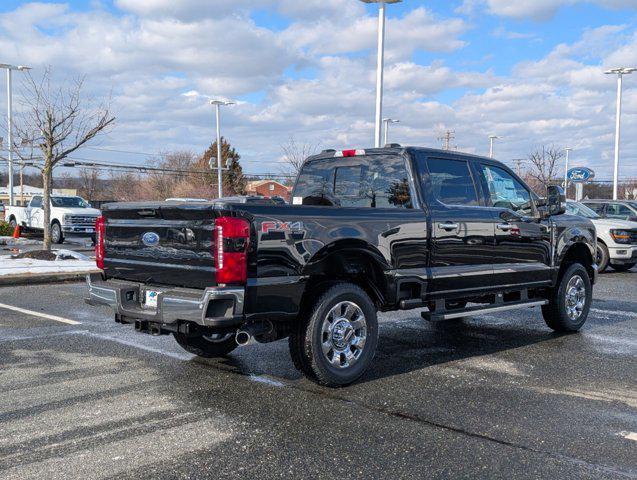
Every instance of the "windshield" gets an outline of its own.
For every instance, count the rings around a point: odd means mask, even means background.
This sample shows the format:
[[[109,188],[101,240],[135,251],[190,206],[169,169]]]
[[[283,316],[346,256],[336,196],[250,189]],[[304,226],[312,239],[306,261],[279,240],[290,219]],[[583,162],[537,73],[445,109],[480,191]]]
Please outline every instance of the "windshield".
[[[566,212],[571,215],[580,216],[588,218],[600,218],[598,214],[594,211],[585,205],[581,203],[577,202],[567,202]]]
[[[71,208],[88,208],[91,206],[85,200],[80,197],[52,197],[51,202],[54,207]]]

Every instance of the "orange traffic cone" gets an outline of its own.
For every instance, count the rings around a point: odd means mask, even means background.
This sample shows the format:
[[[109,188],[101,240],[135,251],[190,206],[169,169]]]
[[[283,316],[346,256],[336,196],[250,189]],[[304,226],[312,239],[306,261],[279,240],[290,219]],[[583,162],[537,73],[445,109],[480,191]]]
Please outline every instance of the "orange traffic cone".
[[[13,233],[13,238],[20,238],[20,227],[21,226],[17,225],[16,226]]]

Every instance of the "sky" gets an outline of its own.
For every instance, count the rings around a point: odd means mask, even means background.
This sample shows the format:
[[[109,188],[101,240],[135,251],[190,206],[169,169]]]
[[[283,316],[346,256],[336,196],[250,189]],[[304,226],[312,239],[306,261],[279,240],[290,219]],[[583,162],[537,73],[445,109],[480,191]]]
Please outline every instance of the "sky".
[[[36,3],[4,0],[0,4],[0,63],[29,65],[35,78],[49,65],[57,83],[85,75],[85,93],[93,99],[109,98],[117,122],[111,132],[75,155],[79,158],[143,164],[154,158],[150,154],[182,150],[201,152],[213,141],[215,126],[211,97],[238,102],[222,110],[222,133],[240,152],[245,173],[281,173],[284,167],[282,146],[291,140],[317,148],[363,148],[373,146],[375,90],[377,7],[355,0],[105,0]],[[637,0],[405,0],[387,7],[384,116],[401,120],[390,129],[390,142],[439,148],[445,130],[455,131],[454,146],[463,151],[487,155],[490,133],[503,137],[495,143],[495,157],[507,163],[525,157],[540,146],[572,147],[572,165],[593,167],[599,179],[611,179],[614,150],[616,78],[602,72],[616,66],[637,66]],[[637,76],[625,76],[620,177],[637,177]],[[20,96],[20,73],[16,73],[16,96]],[[0,96],[1,113],[6,110],[6,97]],[[4,92],[4,78],[0,78],[0,92]]]

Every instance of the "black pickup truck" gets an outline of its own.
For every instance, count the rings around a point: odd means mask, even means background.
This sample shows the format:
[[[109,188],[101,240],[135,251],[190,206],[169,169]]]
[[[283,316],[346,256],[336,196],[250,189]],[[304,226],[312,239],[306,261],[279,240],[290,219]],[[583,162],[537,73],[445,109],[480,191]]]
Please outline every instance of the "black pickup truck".
[[[306,160],[296,181],[290,205],[251,204],[220,200],[207,203],[118,203],[105,206],[97,225],[96,261],[103,273],[88,277],[88,304],[112,306],[117,323],[134,324],[136,330],[156,335],[171,334],[184,349],[203,357],[224,356],[240,345],[289,338],[289,349],[295,366],[310,378],[329,387],[349,384],[361,376],[373,359],[378,340],[377,312],[419,308],[425,321],[448,321],[474,314],[540,306],[548,327],[561,332],[576,332],[587,319],[597,272],[595,260],[596,236],[594,225],[584,218],[565,215],[565,199],[560,187],[549,187],[546,198],[537,197],[508,167],[491,159],[449,151],[392,145],[380,149],[327,151]]]

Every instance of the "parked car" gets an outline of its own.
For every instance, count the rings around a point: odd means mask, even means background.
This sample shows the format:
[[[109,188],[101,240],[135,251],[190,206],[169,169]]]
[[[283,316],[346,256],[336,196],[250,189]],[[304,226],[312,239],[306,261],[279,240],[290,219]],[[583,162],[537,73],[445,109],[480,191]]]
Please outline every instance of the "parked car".
[[[582,203],[596,212],[600,216],[603,218],[612,218],[631,221],[633,222],[637,221],[637,201],[633,200],[591,200],[587,199],[582,201]]]
[[[50,216],[51,226],[51,238],[53,243],[59,244],[63,243],[66,235],[95,238],[95,223],[101,211],[93,208],[90,204],[80,197],[76,196],[56,196],[51,196]],[[43,197],[38,195],[33,197],[26,207],[7,206],[5,215],[13,229],[17,224],[25,231],[43,231],[44,227]]]
[[[566,213],[584,217],[590,219],[596,228],[597,236],[597,260],[599,272],[603,272],[610,265],[615,271],[628,271],[637,264],[637,223],[613,218],[602,218],[594,211],[582,203],[568,200]]]
[[[224,197],[213,201],[218,202],[235,203],[246,204],[282,204],[273,198],[261,196],[251,195],[246,195],[244,196],[240,196]]]
[[[179,198],[175,197],[177,198],[167,198],[166,201],[169,202],[174,202],[193,203],[204,203],[208,201],[208,200],[201,198]]]
[[[134,324],[137,331],[158,335],[171,334],[184,349],[202,357],[218,357],[252,341],[266,343],[287,337],[293,364],[308,377],[326,386],[351,384],[365,372],[374,356],[378,340],[377,311],[421,308],[425,321],[450,321],[468,315],[540,306],[547,325],[557,331],[574,332],[583,326],[589,311],[597,270],[595,259],[595,227],[588,219],[563,214],[567,205],[560,187],[550,186],[546,200],[539,199],[511,169],[493,159],[434,149],[395,146],[368,150],[327,150],[306,160],[296,181],[290,206],[217,201],[206,204],[181,204],[154,202],[107,204],[99,221],[95,261],[103,273],[89,276],[87,304],[111,306],[117,323]]]

